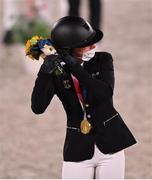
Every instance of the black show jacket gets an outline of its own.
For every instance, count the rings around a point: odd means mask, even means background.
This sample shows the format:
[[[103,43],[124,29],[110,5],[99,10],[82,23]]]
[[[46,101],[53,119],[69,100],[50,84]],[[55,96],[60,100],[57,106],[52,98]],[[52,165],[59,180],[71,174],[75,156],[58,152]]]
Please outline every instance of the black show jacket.
[[[56,76],[55,73],[51,74],[44,74],[43,72],[39,71],[33,90],[31,99],[32,103],[31,107],[34,113],[39,114],[43,113],[51,101],[51,100],[55,93],[61,101],[64,107],[67,117],[67,125],[66,134],[63,153],[64,161],[72,161],[76,162],[84,160],[91,159],[94,153],[94,144],[96,144],[100,151],[105,154],[117,152],[130,146],[136,143],[135,139],[131,132],[124,122],[120,115],[117,111],[113,106],[113,100],[112,100],[114,85],[114,77],[113,60],[111,54],[106,52],[96,52],[95,56],[88,62],[84,62],[83,67],[78,63],[72,63],[69,57],[64,57],[65,65],[62,65],[65,71],[64,75]],[[93,127],[89,134],[83,134],[79,131],[80,123],[83,119],[84,113],[77,96],[72,79],[71,74],[73,74],[79,81],[81,89],[85,88],[87,92],[85,103],[87,118],[91,123]]]

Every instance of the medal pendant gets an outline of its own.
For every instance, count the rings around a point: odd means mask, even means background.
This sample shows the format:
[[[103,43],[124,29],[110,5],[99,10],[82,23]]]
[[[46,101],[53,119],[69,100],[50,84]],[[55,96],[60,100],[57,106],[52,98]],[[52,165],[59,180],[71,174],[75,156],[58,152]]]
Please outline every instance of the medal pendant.
[[[92,127],[91,126],[91,125],[88,120],[84,119],[86,120],[82,120],[80,126],[81,132],[84,134],[88,134],[90,131]]]

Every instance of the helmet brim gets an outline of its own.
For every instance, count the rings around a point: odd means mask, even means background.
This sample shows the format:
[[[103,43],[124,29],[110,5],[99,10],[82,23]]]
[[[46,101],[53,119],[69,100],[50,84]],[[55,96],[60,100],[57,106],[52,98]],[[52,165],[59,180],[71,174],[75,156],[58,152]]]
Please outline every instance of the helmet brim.
[[[103,37],[103,32],[102,31],[98,29],[94,29],[95,33],[96,34],[92,37],[94,38],[92,38],[87,42],[82,43],[82,45],[77,48],[82,47],[86,47],[96,43],[100,41]]]

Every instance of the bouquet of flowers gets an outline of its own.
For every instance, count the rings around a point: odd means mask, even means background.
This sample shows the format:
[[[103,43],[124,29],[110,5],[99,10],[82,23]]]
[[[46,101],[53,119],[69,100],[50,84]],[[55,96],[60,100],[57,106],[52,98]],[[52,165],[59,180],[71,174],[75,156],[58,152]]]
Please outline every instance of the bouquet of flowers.
[[[52,44],[51,40],[49,39],[44,39],[43,37],[39,36],[33,36],[31,39],[27,40],[25,47],[25,52],[28,57],[33,60],[39,60],[40,56],[43,58],[48,55],[55,54],[56,54],[56,51]]]
[[[26,56],[27,56],[32,60],[39,60],[40,57],[44,59],[45,59],[46,56],[53,55],[57,55],[57,51],[55,49],[52,44],[53,44],[51,40],[49,39],[44,39],[43,37],[39,36],[33,36],[31,39],[27,40],[25,47],[25,52]],[[57,61],[56,64],[55,69],[55,73],[56,75],[60,75],[64,73],[64,71],[60,63],[60,62]]]

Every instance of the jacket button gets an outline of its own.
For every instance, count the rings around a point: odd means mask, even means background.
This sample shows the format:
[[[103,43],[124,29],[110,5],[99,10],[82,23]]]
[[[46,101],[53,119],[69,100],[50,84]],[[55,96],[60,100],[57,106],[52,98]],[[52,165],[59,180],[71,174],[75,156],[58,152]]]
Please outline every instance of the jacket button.
[[[84,105],[87,107],[89,107],[89,104]]]
[[[91,115],[89,114],[86,116],[89,118],[91,118]]]

